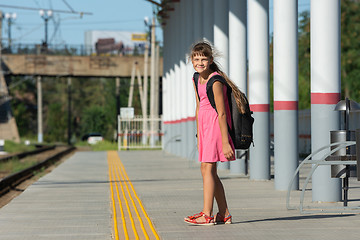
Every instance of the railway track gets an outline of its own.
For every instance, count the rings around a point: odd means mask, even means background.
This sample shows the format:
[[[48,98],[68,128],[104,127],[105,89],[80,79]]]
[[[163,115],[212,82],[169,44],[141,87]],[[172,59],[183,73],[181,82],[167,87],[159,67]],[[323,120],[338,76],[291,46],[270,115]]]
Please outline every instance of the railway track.
[[[62,147],[62,149],[58,151],[53,151],[58,147],[54,146],[49,147],[45,147],[31,151],[12,155],[6,157],[0,158],[0,162],[4,161],[8,161],[12,158],[17,158],[19,159],[24,158],[30,155],[43,154],[47,152],[53,152],[46,156],[42,158],[39,162],[32,166],[18,172],[9,175],[1,179],[0,180],[0,197],[1,197],[29,178],[33,177],[35,173],[41,171],[41,170],[50,166],[56,162],[61,159],[61,157],[71,152],[77,148],[70,146],[66,147]]]
[[[10,160],[14,158],[16,158],[21,159],[26,157],[29,156],[37,154],[54,149],[56,148],[55,144],[54,146],[42,146],[34,150],[30,151],[23,152],[14,154],[10,154],[6,156],[2,157],[0,157],[0,162],[5,162]]]

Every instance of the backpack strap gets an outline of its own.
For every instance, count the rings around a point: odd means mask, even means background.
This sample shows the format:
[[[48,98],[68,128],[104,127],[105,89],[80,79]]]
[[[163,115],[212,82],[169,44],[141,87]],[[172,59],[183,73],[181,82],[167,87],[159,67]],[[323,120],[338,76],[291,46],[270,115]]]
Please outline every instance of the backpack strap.
[[[227,87],[226,96],[227,94],[227,100],[230,112],[230,116],[227,116],[231,118],[231,125],[230,127],[227,121],[228,131],[234,143],[235,138],[234,125],[232,117],[232,111],[233,111],[232,107],[233,103],[232,104],[232,99],[231,94],[232,96],[232,90],[231,88],[226,81],[224,77],[219,74],[216,74],[210,78],[207,84],[206,89],[207,96],[211,105],[215,110],[217,112],[214,96],[213,89],[213,84],[217,81],[221,82],[221,83]]]
[[[200,102],[200,99],[198,91],[198,87],[199,73],[197,72],[196,71],[193,75],[193,79],[195,86],[197,95],[199,99]]]
[[[229,104],[231,104],[231,94],[232,90],[230,86],[227,83],[224,77],[219,74],[215,74],[217,75],[212,76],[207,83],[206,90],[207,95],[210,103],[211,105],[215,110],[217,113],[216,105],[215,103],[213,90],[212,88],[214,83],[217,81],[221,82],[221,83],[227,87],[227,96]],[[231,105],[230,108],[231,110]]]

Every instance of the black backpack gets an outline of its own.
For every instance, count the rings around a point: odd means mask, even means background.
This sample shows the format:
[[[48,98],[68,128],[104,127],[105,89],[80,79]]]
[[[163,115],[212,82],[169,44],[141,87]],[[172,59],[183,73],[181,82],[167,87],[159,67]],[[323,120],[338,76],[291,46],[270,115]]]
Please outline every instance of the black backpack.
[[[206,90],[207,96],[212,107],[217,111],[215,103],[214,96],[212,89],[214,82],[218,81],[227,86],[227,94],[231,115],[232,127],[228,127],[229,134],[233,141],[235,149],[248,149],[253,141],[253,126],[254,118],[251,116],[253,112],[250,109],[248,101],[244,95],[244,99],[246,99],[245,109],[245,113],[243,114],[239,112],[234,96],[233,96],[231,87],[227,83],[225,79],[220,75],[217,74],[211,77],[208,81],[206,85]],[[199,77],[199,73],[195,72],[193,78],[195,84],[198,97],[199,97],[197,84]]]

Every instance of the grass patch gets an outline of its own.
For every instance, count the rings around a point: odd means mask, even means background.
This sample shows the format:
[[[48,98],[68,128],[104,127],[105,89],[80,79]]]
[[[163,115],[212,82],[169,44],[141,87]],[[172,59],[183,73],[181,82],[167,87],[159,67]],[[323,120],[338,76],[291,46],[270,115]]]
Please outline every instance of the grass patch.
[[[124,147],[120,147],[122,148],[119,150],[124,151],[136,151],[136,150],[140,151],[145,150],[143,151],[147,150],[145,151],[150,150],[159,150],[163,149],[159,146],[160,147],[156,147],[150,148],[151,147],[136,148],[130,148],[128,149]]]
[[[4,147],[4,151],[10,153],[16,153],[28,151],[34,150],[36,147],[33,145],[26,145],[23,143],[17,143],[12,141],[6,140],[5,143]]]
[[[112,142],[104,140],[95,144],[89,144],[85,141],[80,142],[76,143],[76,146],[79,147],[90,147],[92,151],[110,151],[115,150],[113,151],[118,151],[118,143],[116,142]],[[160,150],[162,149],[161,146],[157,146],[153,148],[148,147],[144,146],[145,147],[136,148],[132,148],[128,149],[124,147],[121,148],[121,151],[130,150]]]
[[[90,145],[93,151],[106,151],[117,150],[117,144],[116,142],[112,142],[108,141],[104,140],[106,141],[102,141],[92,145]]]
[[[90,144],[86,141],[77,142],[76,145],[76,147],[90,147],[92,151],[106,151],[117,150],[117,144],[116,142],[112,142],[104,140],[104,141],[97,142],[96,144]]]
[[[38,163],[37,162],[35,159],[27,159],[27,161],[21,161],[17,158],[12,158],[12,159],[6,162],[4,162],[0,163],[0,171],[4,172],[8,172],[10,174],[15,173],[30,167]]]

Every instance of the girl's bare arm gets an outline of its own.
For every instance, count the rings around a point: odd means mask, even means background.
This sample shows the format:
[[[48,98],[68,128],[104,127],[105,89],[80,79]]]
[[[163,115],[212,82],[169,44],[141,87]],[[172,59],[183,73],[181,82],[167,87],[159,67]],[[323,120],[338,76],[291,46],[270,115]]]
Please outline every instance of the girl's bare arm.
[[[196,88],[194,81],[193,80],[193,85],[195,94],[196,102],[196,114],[195,112],[196,120],[197,132],[197,136],[199,136],[198,120],[199,103],[199,98],[197,93]],[[197,137],[197,148],[199,148],[199,142]]]
[[[217,81],[213,84],[213,90],[215,103],[218,115],[218,118],[220,129],[222,139],[223,151],[224,154],[227,159],[232,159],[234,155],[234,153],[229,142],[228,135],[228,131],[226,115],[225,104],[223,90],[223,85],[221,82]]]

